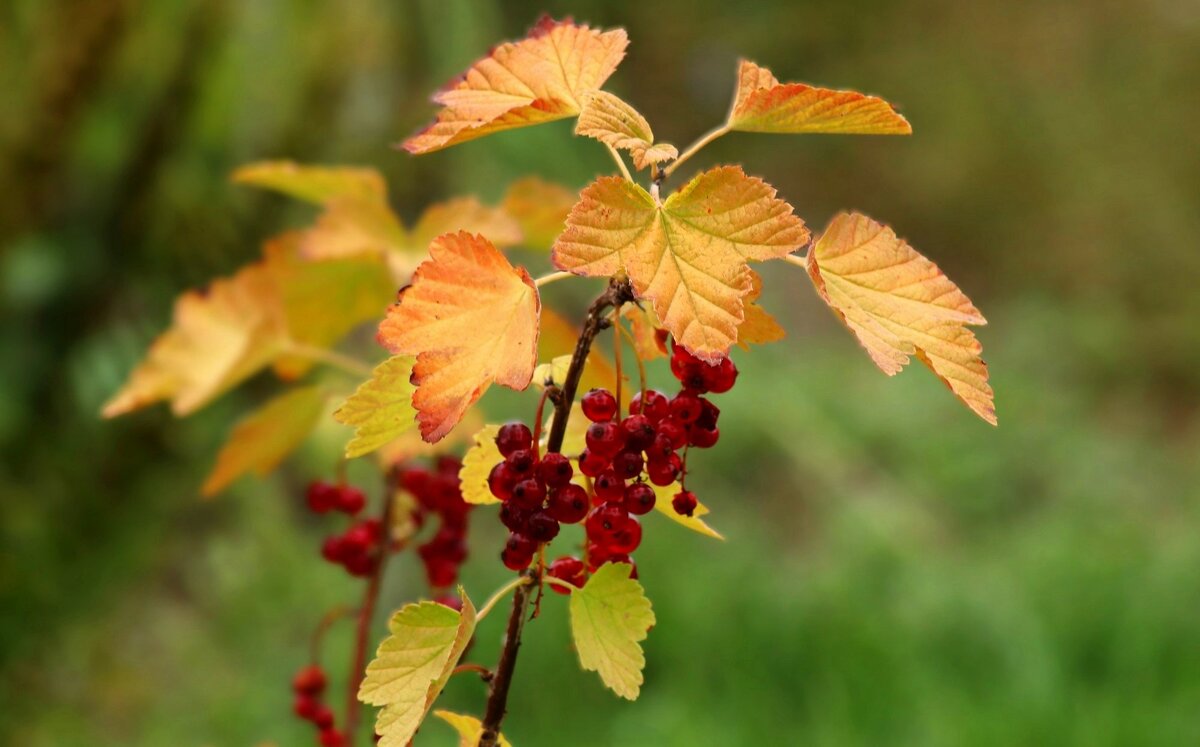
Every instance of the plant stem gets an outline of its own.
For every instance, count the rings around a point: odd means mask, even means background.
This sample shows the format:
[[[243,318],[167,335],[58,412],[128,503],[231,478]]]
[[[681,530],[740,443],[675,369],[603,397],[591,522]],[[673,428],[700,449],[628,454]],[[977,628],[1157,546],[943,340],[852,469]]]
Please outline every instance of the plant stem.
[[[700,138],[690,146],[675,160],[667,166],[662,172],[664,177],[668,177],[682,164],[712,142],[730,131],[727,125],[724,124],[711,130]]]
[[[531,595],[535,587],[540,587],[540,570],[536,568],[526,571],[523,576],[529,581],[518,586],[515,591],[502,651],[491,682],[478,747],[495,747],[507,709],[507,702]],[[589,309],[562,387],[553,398],[555,409],[547,444],[547,453],[560,452],[568,419],[585,363],[595,338],[608,323],[605,312],[610,308],[633,300],[632,288],[627,280],[612,280],[605,292],[594,301]]]
[[[285,353],[329,365],[357,377],[363,376],[370,377],[374,369],[370,364],[350,356],[331,350],[308,345],[290,344],[285,349]]]
[[[573,273],[562,271],[556,271],[535,279],[534,283],[536,287],[540,288],[551,283],[574,276]]]
[[[519,586],[528,585],[529,579],[524,576],[517,576],[519,577],[502,587],[476,612],[476,619],[477,623],[487,616],[500,599]]]
[[[619,168],[625,180],[632,182],[634,181],[622,157],[612,146],[605,144],[605,146]]]
[[[790,254],[783,257],[784,261],[793,264],[806,270],[808,270],[809,259],[809,255],[799,256]]]
[[[356,632],[350,672],[347,684],[347,695],[344,727],[343,731],[349,740],[353,740],[357,725],[361,707],[357,695],[364,673],[371,626],[381,586],[384,567],[389,556],[392,500],[391,483],[390,478],[385,485],[383,500],[384,504],[381,514],[382,536],[374,569],[369,577],[362,604],[358,612]]]

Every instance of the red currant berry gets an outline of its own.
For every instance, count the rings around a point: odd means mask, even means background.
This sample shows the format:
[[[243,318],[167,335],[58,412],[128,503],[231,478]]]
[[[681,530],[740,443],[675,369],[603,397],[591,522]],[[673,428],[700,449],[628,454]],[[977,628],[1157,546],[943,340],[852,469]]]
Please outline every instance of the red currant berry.
[[[435,557],[426,562],[426,572],[429,585],[433,588],[442,588],[451,586],[457,581],[458,575],[457,563],[448,559]]]
[[[728,391],[733,387],[739,371],[729,357],[721,359],[716,365],[702,367],[701,374],[706,389],[713,393],[723,393]]]
[[[644,398],[641,392],[636,393],[630,403],[629,410],[631,414],[639,414],[644,416],[652,423],[656,423],[669,414],[669,400],[662,392],[655,390],[647,390]]]
[[[334,723],[334,715],[331,709],[326,705],[320,703],[311,721],[321,730],[327,730],[331,729]]]
[[[320,706],[320,702],[312,696],[307,694],[300,694],[295,697],[293,707],[293,711],[297,717],[308,721],[312,721],[316,714]]]
[[[691,491],[684,490],[676,494],[672,500],[672,505],[677,514],[687,516],[692,516],[698,504],[695,494]]]
[[[503,525],[512,532],[523,532],[527,529],[529,520],[534,511],[521,508],[510,502],[502,505],[499,512],[499,517]]]
[[[720,409],[714,404],[706,398],[700,396],[701,410],[700,415],[693,424],[694,426],[710,430],[716,428],[719,419]]]
[[[325,513],[333,509],[337,502],[338,494],[338,489],[334,486],[322,481],[315,481],[310,484],[306,491],[306,502],[310,510],[316,513]]]
[[[581,406],[583,413],[587,419],[593,422],[604,422],[610,420],[617,414],[618,404],[613,394],[606,390],[600,389],[592,389],[581,398]]]
[[[586,546],[586,551],[587,563],[589,571],[594,572],[602,565],[611,558],[611,554],[605,545],[597,542],[589,542]]]
[[[709,448],[715,445],[719,438],[719,429],[715,427],[708,429],[697,427],[693,427],[688,433],[690,445],[699,448]]]
[[[576,587],[583,587],[585,579],[585,567],[582,561],[572,556],[563,556],[553,561],[548,568],[548,575],[570,583]],[[550,585],[553,590],[562,594],[569,594],[570,590],[554,585]]]
[[[327,537],[322,545],[321,552],[323,558],[328,562],[338,564],[342,563],[347,555],[348,547],[342,537],[338,536]]]
[[[512,452],[507,456],[505,462],[513,473],[519,478],[523,478],[532,476],[536,463],[533,452],[527,449],[520,449]]]
[[[652,444],[657,432],[653,425],[645,415],[632,415],[622,420],[621,427],[624,432],[626,448],[631,451],[642,451]]]
[[[605,503],[593,511],[586,524],[586,532],[591,539],[606,543],[615,531],[619,529],[629,517],[628,511],[618,503]]]
[[[675,453],[675,448],[667,435],[661,434],[657,434],[651,446],[646,449],[646,462],[660,462],[665,460]],[[685,444],[686,442],[686,431],[685,433]]]
[[[654,485],[663,486],[670,485],[677,480],[682,469],[681,462],[677,454],[671,454],[667,459],[650,461],[647,466],[647,473],[650,480]]]
[[[602,455],[586,449],[579,457],[580,472],[586,476],[594,478],[598,476],[610,466],[611,462],[611,458]]]
[[[319,743],[321,747],[346,747],[347,743],[344,735],[341,731],[331,728],[320,730],[319,737]]]
[[[293,691],[299,694],[314,696],[319,695],[326,687],[326,677],[322,668],[316,665],[308,665],[299,670],[295,675],[292,683]]]
[[[593,491],[597,497],[605,501],[620,502],[623,498],[625,485],[623,479],[618,476],[611,468],[597,476],[594,481],[593,486]]]
[[[535,509],[540,508],[546,496],[546,489],[541,483],[534,479],[526,479],[519,482],[513,487],[511,500],[514,505],[526,509]]]
[[[617,476],[624,479],[633,479],[637,477],[641,474],[644,464],[644,460],[640,454],[634,451],[623,451],[616,456],[613,461],[613,469]]]
[[[517,480],[517,476],[508,465],[507,462],[500,462],[493,467],[488,477],[488,484],[490,492],[499,500],[506,501],[510,499]]]
[[[528,531],[531,539],[538,543],[546,543],[551,541],[559,534],[559,522],[550,516],[547,512],[539,511],[530,518]]]
[[[615,422],[608,421],[606,422],[594,423],[588,427],[585,436],[588,451],[610,459],[624,447],[625,435],[621,427]]]
[[[507,457],[515,451],[532,449],[532,434],[530,430],[525,424],[518,422],[511,422],[501,426],[496,437],[496,443],[501,455]]]
[[[509,569],[515,571],[523,571],[530,565],[533,559],[533,554],[521,554],[507,547],[501,552],[501,559],[504,565]]]
[[[349,515],[354,515],[360,512],[364,507],[366,502],[366,498],[363,492],[357,488],[352,486],[342,486],[336,490],[337,499],[335,507],[340,511]]]
[[[364,553],[369,550],[373,540],[372,531],[364,524],[356,524],[346,531],[343,537],[343,540],[347,547],[347,552],[357,552]]]
[[[686,425],[695,422],[700,416],[703,408],[699,397],[690,391],[684,390],[671,400],[671,411],[672,417],[682,424]]]
[[[631,514],[644,515],[653,509],[656,503],[656,494],[653,488],[645,483],[634,483],[626,488],[623,503],[625,507]]]
[[[619,525],[611,534],[607,542],[608,548],[613,554],[623,554],[627,555],[637,549],[642,539],[642,529],[639,521],[631,516],[627,516],[626,520]]]
[[[569,483],[574,473],[570,460],[560,453],[548,453],[542,458],[537,467],[537,475],[548,488],[555,488],[563,486]]]
[[[583,487],[573,484],[569,484],[553,491],[549,496],[547,512],[551,517],[561,523],[575,524],[584,519],[589,509],[589,501],[587,493]]]
[[[346,570],[352,575],[358,577],[367,577],[375,570],[375,559],[363,552],[358,552],[346,558],[343,564]]]
[[[511,533],[506,543],[505,549],[513,552],[518,555],[525,555],[532,556],[536,549],[537,543],[527,535],[519,533]]]
[[[667,418],[658,423],[658,436],[665,436],[670,444],[672,450],[680,449],[687,444],[687,436],[686,427],[673,418]]]

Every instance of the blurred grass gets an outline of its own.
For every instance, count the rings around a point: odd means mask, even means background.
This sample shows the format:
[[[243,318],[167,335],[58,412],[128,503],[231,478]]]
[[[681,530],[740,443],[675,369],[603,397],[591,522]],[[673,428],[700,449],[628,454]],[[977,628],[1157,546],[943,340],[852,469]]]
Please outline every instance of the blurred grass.
[[[723,115],[739,53],[773,68],[781,77],[878,92],[901,104],[918,132],[912,139],[727,137],[696,165],[736,159],[771,181],[815,228],[844,206],[884,219],[946,269],[990,317],[982,337],[998,394],[999,430],[979,424],[923,370],[883,378],[787,266],[770,268],[764,304],[787,323],[789,340],[740,359],[741,385],[721,398],[723,442],[700,462],[697,482],[727,543],[692,536],[664,521],[652,521],[637,562],[660,619],[647,644],[647,684],[637,704],[621,703],[575,665],[558,596],[529,631],[506,730],[516,744],[1175,745],[1200,743],[1200,542],[1198,260],[1200,141],[1186,127],[1200,115],[1200,101],[1186,94],[1200,72],[1200,16],[1193,3],[945,2],[762,3],[747,7],[707,1],[648,5],[545,2],[545,10],[629,29],[634,45],[613,86],[646,113],[660,136],[683,146]],[[530,171],[577,186],[609,167],[599,149],[571,139],[566,123],[507,134],[417,160],[385,148],[428,118],[427,93],[500,38],[518,36],[543,7],[523,2],[193,2],[14,0],[0,17],[0,345],[0,743],[26,745],[307,744],[313,735],[290,717],[287,684],[321,612],[356,596],[358,587],[315,557],[328,526],[298,510],[297,487],[332,464],[331,440],[318,438],[285,473],[202,504],[195,491],[228,423],[273,388],[266,376],[186,422],[158,410],[103,424],[94,415],[168,317],[171,297],[253,257],[259,239],[308,216],[279,200],[231,187],[225,177],[238,162],[271,157],[376,164],[387,176],[395,205],[409,219],[429,200],[466,191],[494,200],[513,176]],[[478,600],[498,584],[499,526],[480,510],[465,583]],[[447,691],[446,706],[478,713],[483,686],[464,677]],[[415,568],[407,558],[390,575],[391,606],[414,594]],[[473,659],[493,660],[501,623],[488,621]],[[449,729],[431,723],[417,744],[452,744]],[[341,629],[326,654],[339,677],[346,640]],[[499,412],[529,404],[499,396]]]

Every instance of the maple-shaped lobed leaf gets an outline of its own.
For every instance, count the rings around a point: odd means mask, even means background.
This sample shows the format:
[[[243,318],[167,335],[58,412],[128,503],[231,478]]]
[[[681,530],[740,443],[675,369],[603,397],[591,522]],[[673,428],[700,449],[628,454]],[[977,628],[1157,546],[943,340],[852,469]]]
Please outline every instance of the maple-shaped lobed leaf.
[[[459,736],[459,747],[477,747],[483,734],[483,724],[478,718],[445,710],[435,710],[432,715],[444,721],[456,730]],[[511,743],[500,733],[497,739],[498,747],[511,747]]]
[[[416,268],[411,286],[406,287],[379,327],[378,340],[394,354],[417,356],[412,379],[417,388],[413,400],[423,438],[431,443],[443,438],[493,381],[521,391],[529,385],[537,359],[540,298],[531,276],[522,268],[514,268],[497,248],[483,236],[461,232],[437,237],[430,246],[430,258]]]
[[[934,372],[962,402],[988,423],[997,424],[987,367],[981,357],[981,345],[966,325],[984,325],[987,321],[959,288],[933,263],[904,242],[891,229],[860,214],[844,213],[836,215],[810,252],[807,263],[809,274],[819,294],[856,336],[876,364],[889,376],[898,373],[914,354]]]
[[[558,268],[587,276],[627,275],[638,297],[650,300],[661,323],[686,349],[710,361],[725,355],[737,338],[737,329],[744,319],[743,304],[753,285],[747,262],[781,258],[808,242],[809,232],[787,203],[777,198],[773,187],[732,165],[703,172],[660,204],[644,188],[617,177],[602,177],[586,188],[568,218],[567,229],[555,244],[553,259]]]
[[[548,182],[536,177],[525,177],[510,184],[502,201],[502,207],[519,225],[523,235],[522,244],[528,249],[549,250],[564,228],[566,219],[578,196],[575,192],[560,185]]]
[[[218,455],[216,464],[202,487],[202,494],[207,497],[215,496],[243,474],[252,473],[262,476],[270,472],[305,439],[316,425],[325,405],[325,394],[319,387],[299,387],[290,390],[270,401],[240,421],[234,428]]]
[[[582,669],[597,672],[606,686],[622,697],[633,701],[638,697],[643,680],[644,654],[640,645],[655,622],[655,615],[641,585],[630,577],[632,566],[622,563],[605,563],[591,576],[583,587],[572,592],[569,604],[572,633]]]
[[[643,169],[650,165],[677,158],[678,152],[674,145],[666,143],[655,144],[652,130],[646,119],[629,104],[613,94],[603,91],[595,91],[587,95],[575,129],[575,134],[594,138],[612,147],[630,152],[637,169]]]
[[[364,703],[383,707],[377,716],[376,729],[381,747],[406,747],[445,685],[470,641],[476,627],[476,609],[460,588],[463,605],[461,613],[441,604],[427,601],[407,605],[393,615],[389,623],[389,636],[380,644],[375,658],[368,666],[358,692],[358,699]]]
[[[443,106],[432,124],[403,143],[403,147],[411,153],[427,153],[497,132],[575,116],[581,111],[583,95],[600,88],[623,58],[628,41],[625,30],[599,31],[567,21],[558,22],[544,17],[522,41],[502,43],[468,69],[462,77],[436,94],[433,100]]]
[[[414,361],[411,357],[397,356],[385,361],[375,368],[370,379],[363,383],[333,414],[337,421],[355,428],[355,435],[345,446],[345,458],[355,458],[371,452],[393,441],[415,425],[416,412],[411,402],[414,389],[410,382]]]
[[[880,98],[851,91],[834,90],[797,83],[780,83],[769,70],[743,59],[739,66],[737,90],[726,126],[732,130],[772,133],[887,134],[911,134],[911,126],[889,103]]]

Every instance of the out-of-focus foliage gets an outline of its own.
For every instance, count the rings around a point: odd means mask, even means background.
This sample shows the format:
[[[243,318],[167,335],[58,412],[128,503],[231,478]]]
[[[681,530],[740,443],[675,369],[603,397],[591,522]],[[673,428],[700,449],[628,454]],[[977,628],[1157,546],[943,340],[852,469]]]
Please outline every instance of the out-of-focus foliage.
[[[519,745],[558,744],[555,728],[570,713],[577,744],[975,744],[1176,745],[1200,742],[1200,654],[1195,644],[1200,595],[1200,292],[1199,140],[1187,128],[1200,117],[1200,14],[1192,2],[828,2],[798,3],[400,2],[10,0],[0,10],[0,507],[0,742],[25,745],[294,744],[312,735],[289,717],[288,675],[307,655],[308,622],[352,591],[316,554],[324,528],[298,510],[297,490],[309,476],[331,474],[345,430],[327,423],[303,449],[296,468],[264,484],[242,481],[217,502],[200,503],[197,490],[235,415],[269,398],[269,376],[181,423],[160,408],[109,423],[94,416],[168,319],[174,296],[252,260],[263,238],[311,221],[311,208],[228,184],[235,165],[270,158],[379,167],[406,226],[432,201],[469,193],[497,205],[509,181],[528,172],[577,187],[612,168],[603,149],[558,122],[415,159],[387,148],[434,117],[426,95],[502,37],[519,37],[542,10],[628,31],[634,41],[612,85],[671,143],[685,144],[725,118],[740,55],[786,79],[884,94],[916,128],[912,138],[794,138],[729,134],[672,179],[673,184],[734,157],[768,179],[809,224],[820,227],[843,205],[880,217],[931,257],[989,314],[983,338],[1003,418],[998,430],[972,420],[918,370],[890,380],[871,368],[817,300],[783,305],[783,296],[811,296],[796,268],[776,266],[761,305],[781,317],[787,339],[737,358],[744,379],[722,404],[724,438],[698,481],[724,544],[664,523],[637,560],[661,630],[647,644],[647,683],[635,708],[620,702],[572,664],[563,600],[551,595],[523,650],[505,735]],[[466,588],[489,589],[503,575],[488,555],[500,533],[483,520]],[[478,713],[479,682],[454,678],[445,707]],[[390,574],[388,609],[417,589],[415,565]],[[430,721],[417,744],[453,744],[453,730]],[[497,417],[530,413],[527,397],[498,398]],[[336,632],[327,661],[345,661]],[[495,660],[491,638],[472,657]]]

